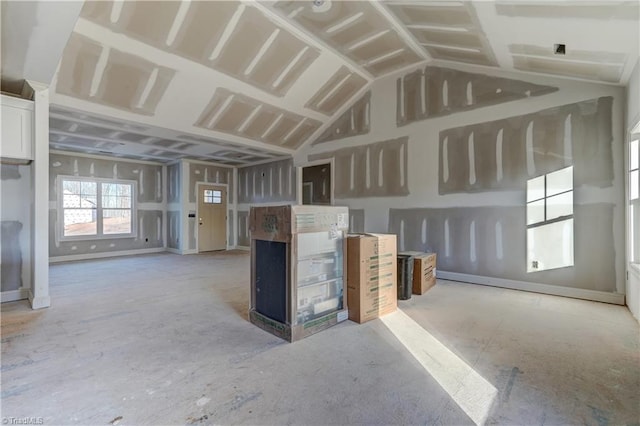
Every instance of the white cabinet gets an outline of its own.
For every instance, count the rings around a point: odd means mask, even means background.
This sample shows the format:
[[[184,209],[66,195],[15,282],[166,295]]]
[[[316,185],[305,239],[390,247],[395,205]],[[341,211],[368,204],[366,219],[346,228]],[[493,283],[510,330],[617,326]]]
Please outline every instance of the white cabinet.
[[[1,106],[0,125],[1,129],[0,150],[0,158],[32,159],[33,146],[34,106],[32,101],[1,95]]]

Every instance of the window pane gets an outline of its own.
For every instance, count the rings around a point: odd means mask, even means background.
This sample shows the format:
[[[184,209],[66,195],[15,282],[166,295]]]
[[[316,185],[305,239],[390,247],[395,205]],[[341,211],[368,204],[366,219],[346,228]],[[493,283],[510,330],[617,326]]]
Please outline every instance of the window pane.
[[[67,180],[63,181],[63,192],[65,193],[69,193],[78,194],[80,193],[80,189],[81,183],[78,181]]]
[[[547,174],[547,183],[546,196],[552,196],[559,193],[569,191],[573,189],[573,166],[572,166]]]
[[[209,190],[205,189],[204,192],[204,196],[207,197],[211,197],[213,195],[213,191],[211,190]]]
[[[117,195],[117,185],[112,183],[102,183],[101,187],[103,196],[106,196]]]
[[[214,190],[213,192],[213,196],[216,197],[221,197],[221,191]]]
[[[636,170],[630,173],[630,200],[638,199],[639,195],[639,172],[640,171]]]
[[[221,198],[219,197],[213,197],[213,203],[217,204],[221,204]]]
[[[80,197],[80,207],[85,208],[96,208],[97,206],[97,199],[95,195],[93,196],[87,196],[83,195]]]
[[[119,210],[103,209],[103,234],[128,234],[132,232],[131,214],[131,210]]]
[[[97,187],[97,186],[96,182],[81,182],[81,193],[84,195],[96,195]]]
[[[571,215],[573,214],[573,191],[569,191],[571,192],[564,193],[554,196],[547,198],[547,211],[546,220],[551,220],[559,217]]]
[[[630,142],[630,170],[638,169],[639,167],[640,159],[640,155],[639,148],[640,142],[639,140],[635,140]]]
[[[573,219],[562,221],[527,229],[527,272],[534,272],[551,269],[573,266],[574,262],[574,252]]]
[[[539,176],[541,177],[534,178],[527,181],[527,202],[528,202],[544,198],[544,182],[545,176]]]
[[[64,236],[93,235],[97,234],[97,218],[95,209],[64,209]]]
[[[79,195],[69,193],[65,193],[63,196],[63,207],[66,208],[80,207],[80,204],[81,196]]]
[[[535,201],[527,204],[527,225],[529,225],[545,221],[544,212],[544,198],[543,200]]]

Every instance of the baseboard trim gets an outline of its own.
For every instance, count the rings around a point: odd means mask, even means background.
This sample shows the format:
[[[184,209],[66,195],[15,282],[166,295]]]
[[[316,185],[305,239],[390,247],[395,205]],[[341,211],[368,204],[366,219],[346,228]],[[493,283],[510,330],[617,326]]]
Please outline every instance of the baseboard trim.
[[[182,254],[181,250],[175,248],[171,248],[167,247],[166,250],[168,252],[181,255]]]
[[[32,309],[36,310],[39,309],[46,308],[50,307],[50,297],[48,296],[39,296],[35,297],[30,289],[28,292],[28,298],[31,305]]]
[[[29,289],[24,287],[19,289],[6,291],[0,293],[0,303],[9,302],[27,299],[29,298]]]
[[[236,250],[246,251],[250,251],[250,247],[246,246],[236,246]]]
[[[49,263],[55,263],[71,261],[86,260],[114,257],[158,253],[168,251],[163,246],[158,248],[132,250],[116,251],[112,252],[90,253],[86,253],[75,255],[69,255],[50,257],[49,259]]]
[[[584,289],[564,287],[540,283],[528,282],[490,277],[479,276],[467,274],[443,271],[438,269],[437,274],[438,279],[457,281],[496,287],[560,296],[600,302],[621,305],[625,305],[625,295],[620,293],[613,293]]]

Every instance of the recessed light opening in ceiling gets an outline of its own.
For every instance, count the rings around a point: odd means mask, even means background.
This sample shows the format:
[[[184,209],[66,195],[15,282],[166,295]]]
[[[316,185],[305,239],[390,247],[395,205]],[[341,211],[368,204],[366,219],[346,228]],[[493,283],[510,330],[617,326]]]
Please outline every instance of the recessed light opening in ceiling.
[[[332,4],[331,0],[312,0],[312,10],[317,13],[322,13],[326,12],[331,8]]]

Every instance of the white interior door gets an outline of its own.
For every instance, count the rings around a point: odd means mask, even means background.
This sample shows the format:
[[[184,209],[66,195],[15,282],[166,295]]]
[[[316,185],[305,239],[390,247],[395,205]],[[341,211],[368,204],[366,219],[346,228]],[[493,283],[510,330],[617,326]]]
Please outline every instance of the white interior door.
[[[198,248],[199,252],[222,250],[226,249],[227,245],[227,237],[226,233],[227,227],[227,189],[225,186],[213,185],[199,185],[198,194]]]

